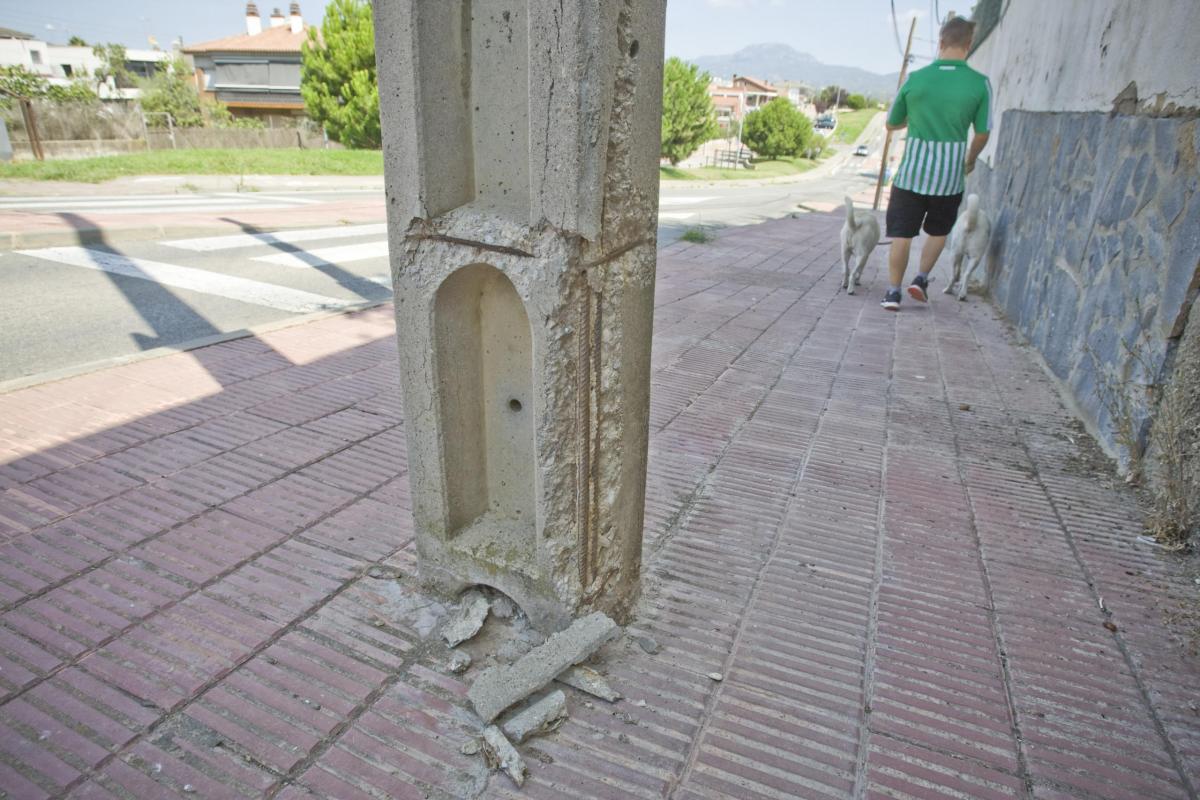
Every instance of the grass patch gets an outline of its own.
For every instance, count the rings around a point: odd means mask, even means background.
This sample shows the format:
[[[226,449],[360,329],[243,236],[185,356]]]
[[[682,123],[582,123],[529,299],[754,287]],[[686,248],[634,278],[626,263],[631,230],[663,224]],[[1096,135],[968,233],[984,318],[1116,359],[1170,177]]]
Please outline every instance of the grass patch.
[[[699,227],[690,227],[681,235],[680,239],[691,243],[704,244],[712,241],[714,237],[706,229]]]
[[[839,143],[848,144],[853,143],[858,137],[871,119],[878,113],[878,109],[864,109],[855,111],[843,112],[837,115],[838,124],[832,138]]]
[[[381,151],[367,150],[339,150],[263,149],[206,149],[164,150],[72,160],[48,160],[0,164],[0,179],[25,179],[70,181],[96,183],[124,176],[157,175],[383,175],[383,160]]]
[[[819,160],[800,158],[783,158],[785,159],[759,160],[754,162],[754,170],[711,167],[685,168],[660,166],[660,177],[665,180],[707,180],[711,181],[757,179],[773,178],[799,174],[812,169],[819,164]]]

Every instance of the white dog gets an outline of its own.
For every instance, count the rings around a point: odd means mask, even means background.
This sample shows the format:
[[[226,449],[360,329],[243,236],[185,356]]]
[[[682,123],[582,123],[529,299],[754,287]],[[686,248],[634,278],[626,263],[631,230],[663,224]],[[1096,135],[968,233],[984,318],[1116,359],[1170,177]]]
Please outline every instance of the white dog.
[[[979,196],[971,193],[967,198],[967,208],[957,219],[950,233],[949,247],[953,262],[953,273],[949,285],[944,289],[944,293],[951,293],[958,284],[957,298],[961,301],[966,301],[968,283],[972,274],[982,261],[988,247],[991,230],[991,223],[987,215],[979,207]],[[965,275],[962,268],[964,260],[968,263]]]
[[[844,271],[842,285],[848,294],[853,295],[865,265],[871,253],[880,240],[880,229],[878,221],[874,215],[868,212],[856,212],[850,197],[845,195],[846,220],[841,230],[841,242]],[[853,257],[855,264],[852,270],[851,263]]]

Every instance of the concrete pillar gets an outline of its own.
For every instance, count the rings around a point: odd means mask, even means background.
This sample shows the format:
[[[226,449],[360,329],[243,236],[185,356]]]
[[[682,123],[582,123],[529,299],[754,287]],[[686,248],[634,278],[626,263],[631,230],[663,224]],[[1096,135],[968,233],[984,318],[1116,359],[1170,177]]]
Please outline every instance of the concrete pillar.
[[[619,620],[627,616],[638,591],[643,521],[658,183],[665,0],[376,0],[374,4],[393,278],[420,574],[431,586],[450,593],[478,583],[501,590],[518,602],[542,630],[559,629],[584,610],[603,610]]]

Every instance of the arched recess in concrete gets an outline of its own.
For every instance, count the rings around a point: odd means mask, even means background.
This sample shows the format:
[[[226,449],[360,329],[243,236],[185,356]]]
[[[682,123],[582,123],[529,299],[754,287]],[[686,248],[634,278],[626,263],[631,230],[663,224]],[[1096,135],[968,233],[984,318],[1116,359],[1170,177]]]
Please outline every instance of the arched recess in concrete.
[[[439,389],[448,518],[447,534],[454,549],[474,551],[477,545],[489,546],[490,556],[530,575],[535,561],[535,478],[533,360],[531,329],[525,307],[510,279],[502,272],[489,264],[472,264],[454,271],[438,288],[434,304],[435,360]]]

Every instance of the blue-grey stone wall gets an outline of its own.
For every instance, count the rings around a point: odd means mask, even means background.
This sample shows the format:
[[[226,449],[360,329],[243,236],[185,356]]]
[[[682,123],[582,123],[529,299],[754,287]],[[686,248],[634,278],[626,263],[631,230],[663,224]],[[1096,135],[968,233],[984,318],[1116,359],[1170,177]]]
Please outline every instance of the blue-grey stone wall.
[[[1119,416],[1126,416],[1144,441],[1153,417],[1153,387],[1165,384],[1174,365],[1173,353],[1200,285],[1200,199],[1197,195],[1200,129],[1196,119],[1081,113],[1010,111],[1005,113],[992,166],[981,165],[971,179],[970,190],[978,193],[995,226],[987,276],[993,302],[1041,353],[1052,372],[1065,383],[1109,450],[1127,459],[1119,432],[1122,422],[1105,393],[1121,391]]]

